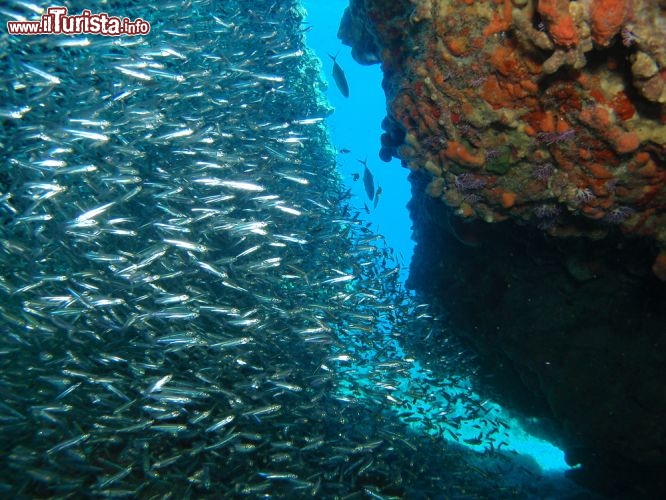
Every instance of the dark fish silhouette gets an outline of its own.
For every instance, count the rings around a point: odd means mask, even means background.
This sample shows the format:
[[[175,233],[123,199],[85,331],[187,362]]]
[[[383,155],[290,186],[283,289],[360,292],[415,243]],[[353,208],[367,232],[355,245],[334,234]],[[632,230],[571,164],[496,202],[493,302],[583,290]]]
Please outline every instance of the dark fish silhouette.
[[[378,187],[375,193],[374,200],[373,208],[376,209],[379,202],[380,197],[383,191],[381,186],[378,186]]]
[[[360,174],[358,173],[352,173],[352,178],[354,182],[358,181],[360,177]]]
[[[346,148],[343,148],[339,150],[339,153],[344,154],[352,153],[350,152],[352,151]]]
[[[337,86],[342,95],[346,98],[350,97],[349,96],[349,86],[344,72],[340,66],[336,61],[337,56],[329,55],[333,61],[333,66],[332,75]]]
[[[368,168],[365,162],[361,162],[364,166],[363,182],[366,193],[371,202],[374,198],[375,191],[374,182],[374,176]]]

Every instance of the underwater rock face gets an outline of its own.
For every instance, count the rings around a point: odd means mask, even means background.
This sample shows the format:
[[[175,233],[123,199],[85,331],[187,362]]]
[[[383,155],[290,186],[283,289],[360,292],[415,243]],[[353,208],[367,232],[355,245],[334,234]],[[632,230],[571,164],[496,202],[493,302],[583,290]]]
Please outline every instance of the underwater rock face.
[[[490,385],[488,396],[531,419],[554,418],[560,425],[558,444],[564,449],[570,465],[580,464],[581,468],[571,471],[580,481],[613,497],[626,498],[658,498],[666,489],[660,474],[666,464],[666,392],[666,336],[663,326],[666,322],[666,286],[649,271],[648,242],[638,239],[623,241],[620,235],[602,241],[547,236],[536,228],[527,228],[508,221],[496,224],[461,221],[451,208],[424,193],[429,180],[425,173],[415,172],[410,175],[413,196],[409,205],[417,243],[407,286],[440,301],[450,323],[441,330],[456,331],[475,346],[486,366],[485,382]],[[446,342],[446,333],[439,332],[441,343]]]
[[[547,405],[563,427],[563,440],[571,461],[607,474],[628,463],[657,468],[666,466],[664,416],[666,412],[663,367],[665,346],[663,306],[666,294],[666,230],[666,14],[664,2],[609,0],[574,1],[562,0],[449,1],[441,0],[352,0],[339,32],[343,42],[359,48],[377,47],[375,56],[381,59],[388,111],[380,156],[390,153],[413,171],[411,212],[417,245],[410,278],[412,288],[440,297],[453,325],[469,334],[480,350],[516,371],[524,385]],[[401,145],[395,142],[398,129],[405,135]]]
[[[614,0],[572,1],[533,0],[493,1],[395,0],[388,2],[353,0],[340,28],[341,39],[354,47],[353,54],[362,64],[380,58],[384,69],[389,119],[406,131],[404,143],[394,148],[394,156],[401,158],[410,169],[427,171],[432,178],[427,192],[455,209],[459,216],[492,222],[513,219],[560,237],[583,236],[598,240],[616,228],[626,235],[645,237],[657,242],[658,253],[653,255],[653,273],[666,280],[666,42],[666,18],[663,2]]]

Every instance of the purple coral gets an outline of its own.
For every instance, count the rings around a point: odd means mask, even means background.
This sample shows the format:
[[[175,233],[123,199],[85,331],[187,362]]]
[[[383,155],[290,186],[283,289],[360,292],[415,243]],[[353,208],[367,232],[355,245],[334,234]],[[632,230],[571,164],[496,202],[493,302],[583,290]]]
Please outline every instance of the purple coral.
[[[540,219],[551,219],[559,215],[560,211],[559,207],[555,205],[551,204],[542,204],[535,207],[534,212],[535,216]]]
[[[588,203],[595,199],[596,199],[596,195],[588,188],[577,188],[574,193],[574,200],[577,204],[581,204]]]
[[[474,88],[480,87],[485,82],[486,78],[486,76],[479,76],[471,81],[470,84],[471,87]]]
[[[425,138],[421,143],[430,149],[439,149],[445,147],[446,141],[442,137],[438,136],[430,136]]]
[[[621,33],[622,42],[625,47],[631,47],[638,39],[635,33],[634,33],[629,29],[626,26],[622,28]]]
[[[545,182],[554,174],[555,170],[551,163],[544,163],[542,164],[536,165],[532,171],[532,176],[537,180]]]
[[[541,132],[537,134],[538,141],[546,144],[550,146],[556,143],[559,143],[566,140],[573,139],[575,136],[575,132],[573,129],[569,129],[563,132]]]
[[[490,149],[486,150],[486,160],[491,160],[495,159],[499,157],[501,153],[501,149]]]
[[[463,197],[463,201],[467,202],[468,204],[473,205],[477,203],[482,200],[481,196],[475,193],[470,193],[472,194],[468,194]]]
[[[611,224],[619,224],[625,220],[630,216],[636,212],[633,208],[625,206],[618,206],[609,211],[604,217],[604,221]]]
[[[458,128],[462,136],[469,138],[472,138],[478,136],[477,130],[470,122],[466,121],[462,121],[458,124]]]
[[[609,180],[605,183],[605,185],[606,189],[610,192],[614,192],[616,188],[619,181],[617,178],[613,178]]]
[[[485,180],[477,177],[470,173],[465,172],[455,177],[455,185],[458,190],[462,192],[465,191],[477,190],[483,188],[486,184]]]
[[[536,206],[533,212],[538,221],[537,227],[541,230],[546,231],[554,226],[560,213],[560,208],[554,204],[545,203]]]

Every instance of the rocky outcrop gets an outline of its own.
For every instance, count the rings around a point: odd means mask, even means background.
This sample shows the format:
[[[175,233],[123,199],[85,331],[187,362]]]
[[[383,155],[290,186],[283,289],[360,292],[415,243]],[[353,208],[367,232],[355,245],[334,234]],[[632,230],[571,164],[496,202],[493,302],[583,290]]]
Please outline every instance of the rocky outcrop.
[[[422,0],[352,0],[338,35],[353,47],[353,54],[362,64],[381,60],[388,105],[387,133],[382,137],[381,158],[400,157],[410,169],[427,172],[431,179],[426,192],[454,208],[460,217],[495,222],[512,219],[559,237],[582,236],[599,240],[613,230],[656,241],[658,252],[653,253],[653,273],[666,280],[666,53],[666,4],[649,0],[601,0],[579,1],[528,0],[484,1]]]
[[[448,319],[447,332],[440,337],[443,342],[452,331],[473,343],[487,368],[482,383],[491,385],[488,396],[501,397],[504,404],[527,416],[555,420],[560,425],[554,439],[565,451],[569,464],[583,466],[573,472],[585,483],[620,498],[646,498],[641,493],[666,487],[659,483],[666,460],[666,370],[666,308],[666,287],[650,272],[649,243],[639,239],[626,240],[618,233],[599,241],[552,237],[539,230],[507,221],[495,224],[462,221],[452,209],[424,193],[429,179],[422,173],[411,174],[413,197],[409,205],[417,241],[408,286],[440,301]]]
[[[412,172],[413,199],[410,207],[417,245],[409,285],[440,299],[455,329],[468,336],[491,364],[508,368],[516,376],[510,388],[498,386],[505,394],[516,393],[516,379],[560,424],[560,436],[570,461],[584,466],[575,473],[588,480],[611,485],[607,493],[636,492],[641,478],[666,466],[666,254],[666,3],[646,0],[499,0],[495,1],[449,0],[351,0],[338,34],[362,64],[381,60],[388,106],[379,154],[384,161],[397,156]]]

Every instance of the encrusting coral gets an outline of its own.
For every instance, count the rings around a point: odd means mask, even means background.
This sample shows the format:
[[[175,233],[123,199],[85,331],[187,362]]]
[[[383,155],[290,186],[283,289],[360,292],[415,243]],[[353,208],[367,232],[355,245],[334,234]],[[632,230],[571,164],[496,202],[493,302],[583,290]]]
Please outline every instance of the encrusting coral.
[[[365,61],[382,60],[388,112],[380,157],[387,161],[393,156],[399,157],[410,169],[427,171],[433,178],[427,192],[456,208],[459,216],[494,222],[511,218],[532,224],[555,236],[602,237],[614,227],[626,234],[655,239],[658,250],[652,271],[666,281],[666,56],[666,4],[650,0],[352,0],[346,23],[354,25],[354,33],[341,26],[340,36],[349,44],[375,48],[376,54]],[[468,171],[484,182],[472,191],[461,190],[457,178]]]

